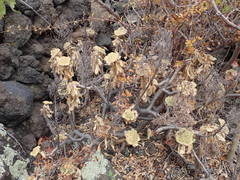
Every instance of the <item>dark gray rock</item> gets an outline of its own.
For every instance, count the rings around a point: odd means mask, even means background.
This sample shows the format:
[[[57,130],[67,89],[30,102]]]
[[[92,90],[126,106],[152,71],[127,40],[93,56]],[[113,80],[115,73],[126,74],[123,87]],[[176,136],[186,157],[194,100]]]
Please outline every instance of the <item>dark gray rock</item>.
[[[10,78],[14,72],[15,70],[18,66],[19,65],[18,58],[21,54],[21,51],[20,51],[8,44],[0,44],[0,80],[6,80]]]
[[[59,15],[54,25],[54,27],[58,27],[55,30],[55,31],[59,36],[64,38],[65,37],[69,35],[72,31],[72,29],[75,29],[76,25],[75,26],[74,21],[80,20],[84,15],[88,15],[90,12],[90,1],[88,0],[68,0],[66,4],[66,8],[65,6],[61,9],[60,16]]]
[[[49,61],[49,60],[50,59],[45,57],[41,59],[40,68],[38,69],[42,72],[49,73],[51,73],[52,70],[51,69]]]
[[[101,19],[111,18],[112,16],[109,12],[98,3],[97,2],[93,0],[92,2],[91,0],[91,6],[92,12],[91,16],[92,18],[91,23],[91,27],[96,33],[103,32],[109,27],[109,26],[107,21],[98,20]],[[106,1],[105,4],[109,5]]]
[[[54,27],[57,27],[53,30],[58,34],[59,37],[63,38],[68,36],[71,32],[73,27],[74,27],[73,23],[66,23],[69,22],[73,22],[75,18],[73,13],[72,9],[70,9],[66,7],[65,7],[61,10],[63,10],[61,14],[58,18],[54,24]]]
[[[12,127],[17,126],[17,125],[31,116],[33,101],[33,94],[30,88],[27,87],[17,82],[13,81],[6,81],[4,82],[0,82],[0,123],[4,124],[8,127]]]
[[[42,15],[44,18],[45,19],[41,18],[43,17],[37,16],[34,17],[33,26],[41,30],[37,30],[33,31],[35,33],[33,34],[41,35],[42,32],[41,29],[45,29],[51,25],[51,23],[55,21],[58,15],[55,8],[52,0],[41,0],[40,3],[40,7],[38,11],[38,13]]]
[[[0,19],[0,32],[3,32],[4,28],[4,23],[3,19]]]
[[[4,128],[3,124],[0,123],[0,179],[3,180],[23,180],[27,179],[28,176],[27,167],[29,163],[29,159],[26,158],[24,159],[20,151],[21,149],[14,139],[10,137],[10,135],[8,131]],[[14,134],[11,134],[12,137],[15,137]]]
[[[36,147],[37,143],[37,142],[34,135],[30,133],[31,134],[28,134],[22,137],[21,141],[24,146],[24,148],[27,150],[25,151],[31,152],[34,147]]]
[[[0,68],[0,80],[6,80],[11,77],[11,76],[14,72],[14,68],[11,66],[4,64],[5,65],[1,65]]]
[[[41,84],[35,85],[36,84],[32,84],[28,87],[31,88],[32,92],[33,92],[34,100],[35,101],[39,101],[46,100],[48,97],[48,91],[46,86],[45,88],[45,86]]]
[[[29,119],[29,120],[24,122],[25,127],[28,127],[30,131],[37,139],[43,136],[45,136],[49,134],[49,129],[42,115],[41,116],[41,112],[42,104],[40,103],[34,103],[32,114],[32,115]]]
[[[34,68],[38,67],[39,63],[38,59],[37,61],[35,57],[30,55],[25,55],[27,56],[20,56],[19,59],[19,66],[21,67],[25,67],[29,66]]]
[[[126,9],[129,5],[129,1],[127,0],[122,0],[120,1],[112,1],[113,5],[112,3],[112,8],[120,15],[124,15],[124,13],[126,10]]]
[[[20,82],[28,84],[38,84],[43,82],[43,78],[44,78],[42,74],[35,69],[31,67],[22,67],[22,68],[20,67],[17,71],[15,79]]]
[[[110,46],[112,44],[111,35],[112,34],[104,33],[99,33],[96,38],[96,44],[99,46]]]
[[[31,20],[29,18],[22,14],[18,13],[11,13],[7,15],[6,15],[5,19],[4,32],[4,43],[9,43],[13,46],[19,48],[25,45],[25,44],[30,38],[32,34],[32,27],[31,29],[32,24]]]
[[[65,0],[53,0],[55,6],[62,4],[63,3],[67,1]]]
[[[76,18],[78,18],[82,17],[82,16],[90,13],[90,0],[69,0],[67,4],[67,7],[70,9],[72,9],[73,16]]]
[[[40,62],[39,61],[35,59],[30,65],[30,67],[35,68],[36,68],[36,71],[39,66],[40,66]]]
[[[26,15],[31,16],[35,14],[30,7],[31,7],[35,10],[37,11],[39,9],[40,5],[40,0],[24,0],[25,4],[20,1],[16,1],[16,9],[18,9],[18,10]]]
[[[37,40],[31,39],[30,39],[26,45],[22,48],[23,53],[26,54],[33,56],[37,59],[41,59],[48,51],[47,46],[46,49],[44,48],[42,44],[40,44]]]

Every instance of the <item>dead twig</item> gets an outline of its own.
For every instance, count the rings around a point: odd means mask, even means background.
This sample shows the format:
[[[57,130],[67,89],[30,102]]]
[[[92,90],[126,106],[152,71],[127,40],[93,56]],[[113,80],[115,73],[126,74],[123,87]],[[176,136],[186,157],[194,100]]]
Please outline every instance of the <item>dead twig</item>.
[[[118,22],[127,29],[129,30],[129,28],[126,24],[121,21],[121,17],[117,14],[108,6],[106,4],[99,0],[93,0],[101,6],[113,16],[117,22]]]
[[[58,134],[56,129],[53,127],[53,123],[51,122],[49,118],[43,115],[44,118],[47,125],[51,132],[54,136],[58,136],[56,135]]]
[[[213,180],[213,178],[207,169],[198,157],[195,151],[194,150],[193,148],[192,151],[192,152],[194,156],[198,162],[201,166],[205,173],[209,179],[209,180]]]
[[[240,97],[240,94],[236,94],[238,93],[234,94],[227,94],[226,97]]]
[[[218,8],[216,4],[215,0],[210,0],[211,3],[216,12],[217,15],[222,18],[223,21],[232,27],[238,30],[240,30],[240,26],[237,25],[232,22],[225,16],[224,16]]]
[[[153,75],[149,81],[147,85],[143,91],[141,95],[140,93],[140,95],[137,99],[135,105],[136,107],[140,107],[139,106],[141,99],[146,92],[149,87],[156,76],[156,75],[158,72],[159,68],[156,68],[154,74]],[[163,85],[165,82],[164,80],[164,82]]]
[[[15,136],[8,132],[7,131],[7,135],[13,139],[20,147],[25,154],[28,154],[26,150],[24,149],[22,145],[17,139]]]
[[[67,134],[67,137],[69,137],[62,142],[55,148],[52,151],[48,156],[52,156],[59,148],[64,147],[64,149],[66,145],[69,144],[76,142],[78,143],[84,141],[82,140],[87,139],[89,145],[91,146],[95,143],[97,142],[93,142],[92,137],[88,134],[82,133],[78,130],[75,130],[73,131],[69,134]]]
[[[46,22],[50,29],[52,27],[51,23],[39,13],[32,7],[27,3],[25,1],[21,0],[16,0],[18,1],[22,4],[29,8],[42,19]]]
[[[113,110],[115,109],[111,103],[112,102],[109,102],[107,98],[105,96],[103,90],[99,87],[92,85],[94,86],[89,86],[79,85],[80,89],[81,88],[89,90],[92,90],[98,93],[98,94],[103,101],[104,102],[104,106],[102,112],[104,118],[107,109],[109,108]]]
[[[183,128],[181,127],[179,127],[175,125],[168,125],[160,127],[154,132],[159,133],[160,133],[164,131],[173,130],[179,130]],[[193,130],[194,134],[198,136],[203,137],[204,135],[199,131]]]
[[[169,3],[173,6],[178,8],[189,7],[195,6],[199,4],[200,3],[196,1],[192,4],[184,5],[178,5],[173,1],[175,0],[169,0]]]
[[[178,73],[181,69],[182,68],[177,68],[179,69],[176,69],[174,73],[173,73],[171,77],[164,80],[158,85],[164,87],[159,88],[155,94],[154,95],[148,106],[149,107],[144,108],[140,108],[139,105],[139,101],[141,100],[137,100],[135,107],[138,111],[139,113],[144,114],[150,114],[156,117],[159,115],[159,112],[155,110],[158,110],[158,108],[154,108],[154,106],[156,102],[159,98],[159,97],[163,97],[160,103],[161,105],[162,103],[165,95],[171,95],[177,92],[172,92],[168,90],[168,89],[172,82],[176,77]],[[154,74],[152,79],[149,81],[153,80],[156,74]],[[146,87],[145,90],[146,91],[148,87]],[[143,95],[145,92],[141,94]]]
[[[224,66],[222,69],[222,71],[224,71],[228,69],[231,65],[238,57],[240,53],[240,42],[238,42],[237,41],[236,46],[230,59]]]
[[[235,153],[237,150],[239,144],[240,136],[240,123],[238,123],[235,134],[234,135],[231,148],[228,154],[227,159],[231,166],[233,165],[233,159],[235,155]]]
[[[168,126],[163,126],[159,128],[154,132],[159,133],[160,133],[164,131],[171,130],[178,130],[181,128],[174,125],[170,125]]]
[[[225,126],[227,123],[225,122],[224,124],[215,131],[213,131],[215,132],[209,135],[200,135],[201,137],[205,137],[205,138],[214,136],[220,132]]]

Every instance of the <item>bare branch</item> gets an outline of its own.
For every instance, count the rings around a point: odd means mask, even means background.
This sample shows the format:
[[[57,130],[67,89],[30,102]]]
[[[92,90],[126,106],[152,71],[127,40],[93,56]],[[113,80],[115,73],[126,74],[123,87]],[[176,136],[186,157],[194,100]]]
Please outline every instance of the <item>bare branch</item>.
[[[121,17],[117,14],[109,7],[104,3],[102,1],[98,0],[93,0],[101,6],[112,15],[115,19],[117,21],[123,26],[127,29],[129,30],[129,28],[126,24],[121,21]]]
[[[181,127],[179,127],[175,125],[166,125],[168,126],[163,126],[158,128],[155,132],[158,133],[160,133],[164,131],[173,130],[179,130],[183,128]],[[194,134],[197,136],[203,137],[202,136],[204,135],[199,131],[193,130]]]
[[[234,94],[227,94],[226,97],[240,97],[240,94],[236,94],[238,93]]]
[[[223,21],[232,27],[238,30],[240,30],[240,26],[237,25],[232,22],[225,16],[224,16],[218,8],[216,4],[215,0],[210,0],[210,1],[213,6],[215,10],[217,15],[221,17]]]
[[[199,2],[196,2],[192,4],[184,5],[178,5],[173,1],[175,0],[169,0],[169,3],[174,6],[178,8],[189,7],[195,6],[199,4]]]
[[[240,123],[238,123],[235,134],[233,138],[233,140],[231,148],[229,154],[228,152],[228,156],[227,159],[231,166],[232,164],[232,163],[236,150],[237,150],[240,138]]]
[[[194,156],[198,162],[202,167],[202,168],[206,174],[209,178],[210,179],[212,179],[212,176],[211,175],[204,165],[198,157],[195,151],[193,149],[192,151]]]
[[[24,149],[22,145],[17,139],[15,136],[8,132],[7,131],[7,135],[10,137],[19,145],[23,152],[25,152],[27,154],[26,150]]]
[[[169,86],[176,77],[178,73],[181,69],[182,68],[179,68],[175,70],[175,72],[170,76],[172,77],[167,78],[160,83],[159,84],[158,86],[164,86],[161,88],[159,87],[159,88],[155,94],[154,95],[148,106],[149,107],[144,108],[140,108],[139,106],[140,100],[142,96],[139,96],[136,102],[135,108],[139,111],[137,112],[139,112],[143,114],[150,114],[156,117],[160,114],[159,113],[156,109],[154,111],[154,106],[157,100],[161,97],[163,97],[162,100],[162,101],[164,100],[164,96],[167,95],[175,94],[177,92],[170,92],[168,89]],[[156,70],[153,76],[150,81],[151,83],[157,73],[157,71]],[[150,82],[144,90],[145,91],[149,87]],[[143,95],[146,92],[143,92],[142,94]]]
[[[115,109],[111,102],[109,101],[108,100],[105,96],[103,90],[99,87],[92,85],[94,86],[89,86],[79,85],[79,87],[85,89],[89,90],[93,90],[98,93],[98,94],[103,101],[104,101],[104,105],[102,113],[102,114],[104,118],[107,109],[110,108],[112,110],[114,110]]]
[[[55,147],[49,155],[48,153],[48,156],[52,156],[60,147],[64,147],[65,145],[70,144],[74,142],[78,143],[84,141],[82,140],[87,139],[89,145],[91,146],[95,144],[96,143],[97,143],[96,141],[92,140],[92,137],[88,134],[82,133],[78,130],[76,130],[72,131],[70,134],[66,135],[69,137],[68,138],[64,140],[64,141],[59,144],[59,146]]]
[[[157,129],[156,132],[157,133],[158,133],[169,130],[178,130],[181,128],[174,125],[170,125],[168,126],[163,126]]]
[[[52,26],[50,22],[39,13],[32,7],[27,3],[26,2],[22,0],[18,0],[19,2],[29,8],[42,19],[48,24],[49,28]]]
[[[222,69],[222,71],[224,71],[228,69],[231,65],[238,57],[240,53],[240,42],[237,42],[234,50],[232,55],[230,59],[224,66]]]

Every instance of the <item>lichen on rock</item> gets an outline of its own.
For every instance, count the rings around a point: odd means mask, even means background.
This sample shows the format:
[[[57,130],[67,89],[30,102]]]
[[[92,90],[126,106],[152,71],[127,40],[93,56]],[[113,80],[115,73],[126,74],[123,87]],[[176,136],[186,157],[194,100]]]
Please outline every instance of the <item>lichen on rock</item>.
[[[85,180],[97,180],[106,179],[113,180],[118,179],[116,171],[114,171],[110,163],[104,156],[100,151],[96,151],[92,156],[89,161],[85,163],[85,165],[81,170],[82,179]]]
[[[29,164],[29,159],[27,159],[23,158],[17,150],[15,143],[12,139],[8,137],[8,133],[7,132],[4,128],[3,124],[0,123],[0,145],[1,143],[0,152],[0,179],[7,179],[9,178],[15,180],[23,180],[27,179],[28,175],[27,168],[28,162]]]

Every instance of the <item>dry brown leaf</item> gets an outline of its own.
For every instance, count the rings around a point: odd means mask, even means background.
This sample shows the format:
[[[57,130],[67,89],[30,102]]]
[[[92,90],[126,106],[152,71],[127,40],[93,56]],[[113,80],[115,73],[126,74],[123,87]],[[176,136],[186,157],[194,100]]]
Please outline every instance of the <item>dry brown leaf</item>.
[[[217,133],[215,137],[220,141],[225,142],[226,140],[225,141],[226,136],[229,132],[229,129],[225,123],[225,121],[225,120],[220,118],[218,119],[219,123],[219,124],[214,123],[212,124],[207,124],[200,127],[200,131],[203,132],[213,132],[221,128],[222,127],[222,129],[220,130],[221,131]],[[225,125],[223,128],[222,126],[224,125],[225,124]]]
[[[153,135],[153,131],[149,128],[147,130],[147,139],[150,139]]]
[[[95,33],[94,29],[90,28],[86,28],[86,32],[89,37],[92,37],[96,35],[96,31]]]
[[[60,78],[66,80],[71,80],[74,75],[73,68],[73,63],[71,58],[66,56],[62,56],[60,49],[55,48],[51,50],[51,57],[49,61],[50,62],[50,66],[52,69],[52,71],[58,75],[59,75]]]
[[[59,66],[69,66],[71,62],[71,59],[69,57],[65,56],[60,56],[62,57],[58,57],[57,60],[59,62],[57,62]]]
[[[45,117],[43,118],[49,118],[50,120],[51,116],[52,118],[53,112],[50,107],[49,105],[53,104],[52,103],[51,101],[43,101],[43,106],[41,110],[41,114]]]
[[[64,50],[67,50],[71,45],[71,43],[69,42],[65,42],[63,46]]]
[[[141,77],[140,82],[141,92],[140,90],[141,95],[143,91],[144,93],[144,91],[146,92],[143,94],[141,100],[142,98],[143,102],[147,102],[149,96],[153,95],[155,92],[158,86],[158,83],[156,79],[153,79],[152,83],[147,87],[149,88],[145,91],[146,86],[148,85],[150,79],[150,75],[149,77]]]
[[[201,132],[213,132],[217,130],[218,129],[218,125],[216,124],[207,124],[200,127],[200,129]]]
[[[110,80],[111,79],[111,75],[109,73],[105,73],[104,76],[105,81],[106,80]]]
[[[177,90],[182,94],[185,96],[196,96],[197,92],[197,88],[196,90],[197,85],[196,83],[192,81],[187,81],[185,80],[183,81],[177,85]]]
[[[132,93],[130,91],[126,90],[123,90],[125,91],[121,94],[125,97],[132,97]]]
[[[104,57],[106,54],[105,49],[98,46],[94,46],[93,49],[92,53],[91,54],[91,63],[92,69],[95,75],[99,74],[101,71],[103,64],[103,62],[102,62],[104,58]]]
[[[67,94],[67,102],[69,109],[69,113],[73,111],[74,109],[78,107],[80,103],[80,99],[81,95],[79,91],[79,83],[76,81],[72,81],[67,84],[67,90],[66,88]]]
[[[98,46],[94,46],[93,49],[93,51],[97,52],[102,55],[106,55],[105,49]]]
[[[232,80],[237,77],[238,73],[237,70],[231,69],[230,69],[225,72],[225,76],[226,80]]]
[[[44,104],[48,105],[53,104],[52,101],[43,101],[43,105]]]
[[[106,55],[104,59],[107,64],[107,65],[111,65],[113,63],[119,60],[120,58],[120,56],[118,52],[113,52],[109,53],[107,56]]]
[[[60,56],[62,56],[62,54],[59,48],[53,48],[51,51],[51,57]]]
[[[60,142],[62,142],[68,138],[67,135],[64,131],[61,131],[58,136]]]
[[[35,157],[39,154],[41,150],[40,151],[40,146],[35,146],[37,147],[34,147],[30,154],[31,156]]]
[[[110,126],[108,121],[106,119],[104,122],[104,119],[97,115],[95,117],[95,124],[94,129],[93,129],[96,135],[97,136],[102,138],[106,138],[105,139],[109,136],[109,131],[111,128],[111,126]]]
[[[118,29],[114,31],[114,35],[120,37],[118,36],[122,36],[126,34],[127,33],[127,29],[123,28],[125,27],[122,27],[118,28]]]
[[[66,176],[73,175],[76,173],[77,167],[73,164],[74,163],[70,161],[72,160],[65,160],[59,169],[62,175]]]

